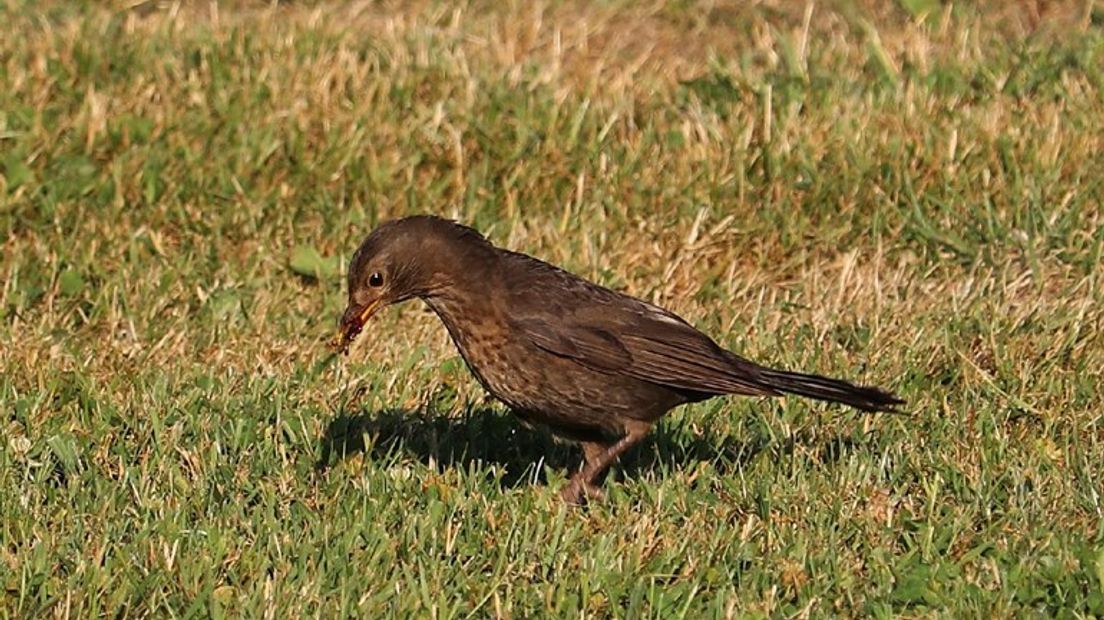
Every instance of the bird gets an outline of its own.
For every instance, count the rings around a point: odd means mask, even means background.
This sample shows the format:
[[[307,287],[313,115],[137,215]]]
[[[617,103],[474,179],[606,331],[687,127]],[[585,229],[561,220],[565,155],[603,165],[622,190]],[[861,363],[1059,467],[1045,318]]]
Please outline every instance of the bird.
[[[866,412],[894,412],[906,401],[881,388],[857,385],[843,380],[763,366],[724,348],[676,314],[651,303],[602,286],[532,256],[495,246],[474,228],[432,215],[414,215],[384,222],[369,233],[352,256],[347,271],[347,304],[331,346],[344,354],[379,309],[416,298],[422,300],[441,320],[469,370],[486,391],[505,404],[525,425],[546,427],[556,438],[580,445],[584,461],[559,493],[564,503],[580,505],[605,496],[599,484],[612,464],[647,435],[659,418],[675,407],[723,395],[776,396],[791,394],[850,406]]]

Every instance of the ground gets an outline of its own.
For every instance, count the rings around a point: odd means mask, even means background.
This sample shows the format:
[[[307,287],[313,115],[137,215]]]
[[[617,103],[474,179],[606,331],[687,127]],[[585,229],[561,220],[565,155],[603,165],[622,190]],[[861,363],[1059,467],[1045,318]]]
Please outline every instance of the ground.
[[[434,2],[0,2],[0,375],[0,616],[464,617],[1104,616],[1104,343],[1103,336],[1104,8],[1097,2],[786,1]],[[717,399],[677,410],[609,477],[607,499],[582,510],[560,506],[556,495],[579,454],[519,425],[472,380],[437,320],[418,301],[380,313],[346,359],[326,349],[344,304],[343,268],[359,242],[380,219],[427,211],[460,219],[493,239],[674,310],[733,350],[765,363],[882,385],[909,399],[905,415],[871,415],[799,399]]]

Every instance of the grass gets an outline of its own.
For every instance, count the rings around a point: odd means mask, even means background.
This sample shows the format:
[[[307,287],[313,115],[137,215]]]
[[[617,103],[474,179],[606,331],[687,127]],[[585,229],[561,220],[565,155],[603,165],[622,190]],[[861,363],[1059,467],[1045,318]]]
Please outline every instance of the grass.
[[[0,0],[0,61],[0,617],[280,616],[371,617],[1104,616],[1102,191],[1104,157],[1104,38],[1100,3],[839,2],[473,3],[469,4],[49,3]],[[555,493],[578,454],[518,425],[472,381],[436,319],[414,303],[381,314],[348,358],[335,361],[324,348],[345,301],[340,272],[358,242],[379,220],[417,211],[449,215],[484,230],[493,240],[672,308],[735,350],[767,363],[892,387],[909,400],[909,416],[873,416],[799,400],[716,399],[677,411],[616,470],[608,501],[580,511],[560,507]]]

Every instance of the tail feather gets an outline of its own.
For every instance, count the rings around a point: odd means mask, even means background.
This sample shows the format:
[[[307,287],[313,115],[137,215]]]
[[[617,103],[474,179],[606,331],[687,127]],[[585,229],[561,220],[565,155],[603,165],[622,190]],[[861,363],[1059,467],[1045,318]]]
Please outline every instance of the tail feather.
[[[760,374],[766,385],[779,391],[831,402],[842,403],[866,411],[876,411],[897,412],[896,406],[906,404],[904,400],[893,394],[876,387],[860,386],[841,380],[816,375],[773,369],[763,369]]]

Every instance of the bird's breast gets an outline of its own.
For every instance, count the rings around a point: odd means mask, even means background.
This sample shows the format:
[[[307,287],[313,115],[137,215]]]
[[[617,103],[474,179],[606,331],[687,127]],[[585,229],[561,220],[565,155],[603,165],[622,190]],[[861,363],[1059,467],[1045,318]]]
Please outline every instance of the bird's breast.
[[[511,339],[505,322],[492,307],[481,307],[477,304],[464,304],[450,299],[435,299],[426,301],[442,321],[466,364],[482,386],[498,398],[516,406],[512,397],[530,377],[525,377],[525,368],[517,369],[516,361],[521,354],[517,349],[518,344]]]

